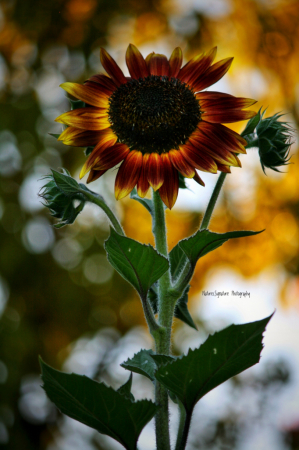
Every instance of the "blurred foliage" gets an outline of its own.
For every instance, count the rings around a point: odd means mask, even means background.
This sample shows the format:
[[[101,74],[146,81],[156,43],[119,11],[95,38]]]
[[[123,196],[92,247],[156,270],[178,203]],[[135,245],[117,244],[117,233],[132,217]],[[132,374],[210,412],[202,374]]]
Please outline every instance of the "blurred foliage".
[[[106,337],[107,354],[111,353],[109,342],[116,342],[133,327],[144,323],[140,302],[129,285],[112,271],[106,260],[103,244],[109,233],[106,219],[96,208],[88,207],[71,227],[55,230],[51,226],[52,221],[37,195],[43,183],[37,180],[48,174],[51,168],[65,167],[75,176],[86,157],[81,150],[65,147],[48,134],[61,132],[52,120],[69,107],[59,86],[63,81],[83,82],[90,75],[100,71],[99,47],[104,45],[124,68],[124,51],[130,41],[141,47],[142,52],[163,51],[169,54],[176,45],[181,46],[187,58],[218,44],[218,59],[233,55],[236,60],[226,80],[232,94],[259,99],[258,108],[268,106],[267,114],[271,115],[279,111],[287,112],[286,120],[298,129],[299,119],[298,99],[299,3],[295,0],[277,0],[270,2],[259,0],[221,0],[210,2],[171,0],[120,1],[72,0],[5,0],[0,3],[0,249],[0,443],[6,448],[27,450],[48,449],[55,433],[55,411],[39,396],[38,353],[51,365],[58,367],[71,358],[74,351],[85,336],[93,336],[100,328],[115,327],[119,334],[117,338]],[[281,302],[284,307],[298,307],[299,281],[299,200],[298,157],[294,145],[287,175],[264,176],[259,165],[248,161],[255,157],[253,148],[242,159],[245,171],[237,169],[227,179],[223,199],[218,206],[211,225],[213,231],[224,232],[234,229],[267,229],[265,233],[254,238],[232,241],[206,257],[197,267],[190,292],[194,299],[203,288],[211,269],[223,266],[236,270],[245,277],[253,277],[265,269],[279,266],[283,275]],[[91,188],[100,191],[121,216],[127,234],[142,242],[153,243],[148,212],[139,204],[128,199],[114,204],[113,172]],[[196,231],[202,212],[181,212],[176,208],[171,213],[167,212],[170,249],[180,239]],[[100,361],[95,373],[103,373]],[[223,424],[218,424],[215,436],[220,433]],[[292,440],[298,443],[295,429]],[[242,124],[233,128],[241,132]],[[224,422],[229,425],[231,418],[226,417]],[[104,448],[94,443],[94,448]]]

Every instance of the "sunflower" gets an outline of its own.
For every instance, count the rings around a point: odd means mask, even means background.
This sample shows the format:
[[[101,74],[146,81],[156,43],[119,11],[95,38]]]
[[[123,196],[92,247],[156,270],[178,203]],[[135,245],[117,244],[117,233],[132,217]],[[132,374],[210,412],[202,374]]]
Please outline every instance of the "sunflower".
[[[203,90],[220,80],[230,67],[233,58],[228,58],[212,64],[216,54],[216,47],[207,53],[194,57],[182,67],[183,56],[180,48],[176,48],[169,59],[161,54],[150,53],[145,59],[136,47],[130,43],[126,53],[126,61],[131,77],[126,77],[115,61],[105,50],[101,48],[101,62],[108,75],[98,74],[91,77],[83,85],[67,82],[60,86],[71,95],[84,102],[87,106],[64,113],[55,120],[68,126],[58,138],[67,145],[94,147],[80,172],[80,178],[90,171],[87,183],[96,180],[108,170],[121,163],[115,181],[115,197],[120,199],[128,195],[136,185],[139,196],[144,198],[150,187],[159,192],[161,199],[171,210],[177,198],[179,186],[179,173],[188,178],[194,178],[199,184],[204,185],[196,170],[213,173],[221,172],[230,172],[230,166],[242,167],[236,154],[245,153],[246,141],[238,134],[221,124],[250,119],[257,113],[242,110],[254,104],[255,100],[235,97],[227,94]]]

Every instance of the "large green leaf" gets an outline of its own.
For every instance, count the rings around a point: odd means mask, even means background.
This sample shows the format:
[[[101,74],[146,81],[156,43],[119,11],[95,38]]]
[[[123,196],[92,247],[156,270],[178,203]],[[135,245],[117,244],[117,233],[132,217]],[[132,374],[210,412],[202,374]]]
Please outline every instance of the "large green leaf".
[[[105,243],[105,248],[108,255],[108,259],[111,264],[126,280],[132,284],[139,293],[142,298],[145,298],[151,286],[168,270],[169,264],[166,258],[158,253],[152,246],[142,244],[132,239],[119,235],[111,228],[110,238]]]
[[[94,429],[113,438],[119,442],[128,450],[136,450],[137,441],[141,432],[144,427],[152,418],[158,409],[151,401],[145,400],[134,402],[129,399],[125,396],[102,383],[99,383],[84,376],[73,374],[67,374],[56,370],[47,365],[41,359],[42,377],[44,383],[43,387],[48,396],[63,413],[76,420],[77,420]]]
[[[190,416],[196,403],[207,393],[230,378],[236,375],[259,362],[262,346],[263,333],[267,324],[272,316],[256,322],[239,325],[232,325],[225,329],[210,336],[198,349],[190,350],[187,355],[177,359],[171,363],[159,368],[155,374],[155,378],[160,382],[169,390],[177,396],[184,406],[188,415]]]
[[[212,232],[206,229],[204,230],[200,230],[190,237],[179,242],[178,244],[188,258],[193,268],[194,267],[199,258],[200,258],[219,247],[230,239],[238,238],[242,237],[251,236],[261,233],[262,231],[255,232],[253,231],[234,231],[221,234]]]

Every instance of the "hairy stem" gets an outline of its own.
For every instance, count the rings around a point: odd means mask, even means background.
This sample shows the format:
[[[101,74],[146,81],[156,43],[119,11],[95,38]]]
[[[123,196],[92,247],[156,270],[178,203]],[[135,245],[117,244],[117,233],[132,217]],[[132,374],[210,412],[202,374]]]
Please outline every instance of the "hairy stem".
[[[215,186],[207,208],[200,226],[200,230],[207,229],[216,203],[221,189],[227,174],[227,173],[222,172],[218,178],[217,182]]]
[[[169,270],[160,278],[158,292],[159,324],[162,328],[163,332],[157,333],[155,339],[156,353],[168,355],[170,351],[171,330],[174,310],[174,305],[169,296],[169,292],[171,285],[170,272]],[[156,402],[160,407],[156,415],[156,436],[157,450],[170,450],[169,421],[169,415],[168,396],[167,389],[156,380],[155,386]],[[153,228],[153,232],[155,237],[156,249],[162,255],[168,258],[167,239],[164,207],[161,199],[159,193],[153,191],[153,203],[154,207]]]
[[[185,414],[185,418],[183,428],[180,437],[180,439],[178,439],[175,450],[185,450],[185,449],[187,442],[189,432],[191,421],[191,414],[189,413]]]
[[[175,450],[179,450],[179,447],[182,441],[183,437],[184,430],[185,426],[186,416],[186,412],[184,407],[182,403],[180,402],[179,404],[180,418],[178,431],[176,445]]]
[[[125,234],[120,223],[117,218],[101,196],[86,189],[86,190],[82,188],[78,189],[78,191],[85,196],[88,201],[95,204],[101,208],[106,214],[116,232],[121,235],[125,236]]]

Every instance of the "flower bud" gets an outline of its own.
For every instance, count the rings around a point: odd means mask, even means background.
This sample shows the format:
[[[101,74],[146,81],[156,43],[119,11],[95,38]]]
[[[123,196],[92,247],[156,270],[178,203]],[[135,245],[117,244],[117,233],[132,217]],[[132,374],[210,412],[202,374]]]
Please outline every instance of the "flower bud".
[[[44,205],[49,209],[52,216],[61,220],[57,223],[53,227],[60,228],[68,224],[72,224],[75,220],[79,213],[83,210],[85,202],[85,197],[77,191],[78,184],[70,175],[67,171],[63,169],[63,174],[52,170],[52,174],[43,177],[49,181],[42,187],[39,196],[45,201]],[[75,206],[75,200],[76,200],[79,205]]]
[[[291,139],[293,130],[291,126],[286,122],[279,121],[278,119],[284,115],[282,114],[276,114],[268,118],[264,119],[263,118],[265,111],[260,114],[260,119],[253,133],[245,136],[248,144],[245,148],[258,147],[261,164],[264,172],[266,167],[280,173],[279,167],[289,164],[290,159],[289,154],[292,143]]]

